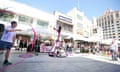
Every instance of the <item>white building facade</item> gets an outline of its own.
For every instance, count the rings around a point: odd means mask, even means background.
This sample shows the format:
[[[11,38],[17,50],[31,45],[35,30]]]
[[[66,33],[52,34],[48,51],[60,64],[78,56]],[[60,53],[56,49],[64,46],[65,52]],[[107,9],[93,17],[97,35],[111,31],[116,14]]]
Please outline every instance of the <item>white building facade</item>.
[[[85,13],[76,8],[74,8],[71,10],[66,14],[65,14],[55,11],[54,14],[51,14],[31,7],[20,3],[14,2],[16,1],[11,1],[7,0],[3,1],[0,0],[0,10],[4,10],[8,11],[13,12],[11,17],[0,16],[0,23],[5,25],[5,26],[10,24],[10,21],[14,20],[18,22],[18,28],[20,28],[24,30],[25,31],[19,32],[22,34],[32,35],[33,34],[31,26],[34,28],[38,35],[42,36],[43,37],[49,38],[50,36],[50,38],[55,37],[57,33],[53,30],[53,27],[58,27],[56,26],[62,25],[62,31],[61,33],[63,37],[71,37],[75,40],[77,40],[90,41],[88,40],[92,35],[93,37],[93,32],[92,25],[93,27],[92,21],[91,21],[83,14]],[[99,34],[101,30],[99,29],[97,34]],[[96,24],[95,21],[97,20],[94,20],[94,24]]]
[[[56,18],[57,22],[56,23],[56,27],[61,26],[62,27],[61,34],[62,38],[65,39],[67,38],[68,40],[70,36],[73,35],[73,19],[69,16],[64,14],[57,11],[55,11],[54,14]]]
[[[77,37],[76,36],[74,40],[79,40],[82,39],[85,40],[85,38],[89,38],[90,37],[90,33],[91,21],[90,22],[84,14],[84,12],[82,12],[76,8],[73,8],[72,10],[67,13],[67,15],[73,18],[73,22],[74,26],[73,28],[73,32]],[[81,38],[81,37],[82,37],[83,38]],[[78,38],[79,39],[77,39],[77,38]]]
[[[31,26],[32,27],[33,27],[37,33],[39,35],[43,36],[43,37],[48,35],[49,36],[54,35],[54,32],[52,32],[51,33],[50,28],[54,27],[56,23],[56,19],[54,15],[40,10],[36,9],[26,5],[22,4],[12,1],[8,1],[4,0],[6,1],[1,1],[0,4],[0,8],[1,12],[3,10],[9,11],[14,13],[13,16],[14,17],[9,17],[1,16],[0,19],[0,23],[6,25],[4,26],[10,25],[10,21],[14,20],[18,22],[18,28],[22,29],[23,31],[19,33],[24,34],[30,35],[33,34]]]

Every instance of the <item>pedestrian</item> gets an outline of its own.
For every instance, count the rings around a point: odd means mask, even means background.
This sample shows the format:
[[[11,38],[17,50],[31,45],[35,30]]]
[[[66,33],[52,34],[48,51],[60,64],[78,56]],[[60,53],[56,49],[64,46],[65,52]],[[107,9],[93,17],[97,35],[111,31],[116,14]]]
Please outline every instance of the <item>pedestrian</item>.
[[[18,50],[18,41],[19,40],[15,39],[14,44],[15,50]]]
[[[6,50],[5,57],[3,64],[7,65],[11,65],[12,63],[8,61],[8,60],[10,53],[11,47],[13,46],[16,36],[16,31],[22,31],[20,29],[16,29],[17,25],[17,22],[15,21],[11,21],[11,25],[6,27],[4,30],[3,34],[0,41],[0,50]]]
[[[68,44],[69,49],[69,53],[72,53],[72,43],[70,41]]]
[[[36,54],[37,56],[40,51],[40,42],[39,38],[37,39],[36,39],[34,47],[35,52],[35,56]]]
[[[118,49],[118,45],[115,39],[112,41],[111,47],[110,45],[110,50],[112,54],[112,56],[111,56],[113,61],[117,61],[118,60],[117,57]]]
[[[22,50],[24,47],[24,40],[22,39],[21,38],[19,44],[19,48],[22,52]]]

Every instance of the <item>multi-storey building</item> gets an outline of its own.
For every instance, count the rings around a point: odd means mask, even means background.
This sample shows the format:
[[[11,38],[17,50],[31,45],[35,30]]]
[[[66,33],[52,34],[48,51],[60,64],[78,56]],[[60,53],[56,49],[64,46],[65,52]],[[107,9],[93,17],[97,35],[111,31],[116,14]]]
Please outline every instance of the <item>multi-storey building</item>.
[[[32,25],[36,31],[38,35],[39,35],[43,38],[52,38],[54,34],[55,35],[56,35],[53,29],[53,27],[61,25],[62,27],[62,33],[61,31],[62,37],[72,36],[75,35],[74,40],[81,40],[85,41],[89,40],[86,38],[90,38],[92,30],[91,32],[91,30],[92,22],[89,20],[88,19],[84,14],[84,12],[82,12],[76,8],[74,8],[67,13],[68,14],[63,14],[59,12],[55,11],[54,14],[50,14],[48,13],[26,5],[12,1],[5,1],[7,0],[0,2],[0,11],[5,10],[10,17],[4,17],[6,16],[5,12],[4,14],[1,14],[5,16],[0,16],[0,23],[5,25],[9,25],[11,20],[16,20],[18,23],[18,27],[23,29],[24,31],[18,34],[30,35],[33,34],[31,29],[30,25]],[[8,11],[10,12],[7,12]]]
[[[75,38],[75,40],[79,40],[82,39],[80,40],[85,40],[85,38],[89,38],[90,36],[90,28],[92,24],[91,21],[90,22],[84,14],[85,13],[81,11],[76,8],[74,8],[68,12],[67,15],[72,17],[73,19],[74,28],[73,26],[73,32],[76,36],[77,35],[79,36]],[[78,37],[79,39],[77,39]],[[81,37],[82,37],[82,38],[81,39]]]
[[[61,35],[63,40],[64,39],[65,41],[65,38],[70,37],[68,36],[73,35],[73,19],[70,17],[64,14],[57,11],[54,12],[56,19],[56,27],[61,26],[62,28]]]
[[[90,35],[91,33],[89,40],[90,38],[90,41],[96,42],[102,40],[103,38],[103,31],[101,27],[99,26],[97,26],[97,22],[95,17],[93,17],[92,20],[92,26],[89,28],[91,28],[90,32],[91,30]]]
[[[120,40],[120,11],[114,11],[110,9],[108,9],[105,13],[97,18],[97,25],[101,27],[102,27],[103,31],[103,38],[106,39],[114,38],[118,40]]]

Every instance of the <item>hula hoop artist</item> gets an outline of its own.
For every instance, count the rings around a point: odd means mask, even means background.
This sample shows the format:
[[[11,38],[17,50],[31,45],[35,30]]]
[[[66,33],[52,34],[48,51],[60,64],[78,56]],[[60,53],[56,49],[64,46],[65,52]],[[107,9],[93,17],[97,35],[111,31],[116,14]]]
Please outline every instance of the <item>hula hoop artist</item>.
[[[0,50],[6,50],[5,57],[3,64],[7,65],[11,65],[12,63],[8,61],[8,60],[10,53],[11,47],[12,47],[16,37],[16,31],[23,31],[20,29],[16,29],[17,25],[17,22],[15,21],[11,21],[11,25],[6,27],[3,32],[3,34],[0,40]]]
[[[54,28],[54,30],[56,30],[58,34],[57,38],[54,45],[51,50],[49,54],[49,56],[54,56],[52,57],[57,56],[57,47],[58,49],[60,45],[59,42],[60,44],[60,39],[61,31],[62,27],[60,25],[58,29]]]

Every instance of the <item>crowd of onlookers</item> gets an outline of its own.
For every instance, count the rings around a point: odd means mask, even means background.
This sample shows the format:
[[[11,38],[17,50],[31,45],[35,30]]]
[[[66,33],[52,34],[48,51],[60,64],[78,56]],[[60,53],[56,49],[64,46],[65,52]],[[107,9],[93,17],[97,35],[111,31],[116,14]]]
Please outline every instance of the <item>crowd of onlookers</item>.
[[[21,51],[25,48],[27,48],[28,42],[27,40],[22,39],[22,37],[19,37],[19,38],[15,40],[14,44],[15,50],[21,50]]]
[[[60,49],[61,49],[61,48],[67,52],[71,53],[75,52],[73,53],[90,53],[97,54],[101,52],[106,54],[110,54],[111,53],[110,50],[110,45],[106,46],[102,46],[98,44],[90,45],[89,45],[82,43],[83,44],[78,43],[76,47],[74,44],[75,43],[69,42],[60,41],[59,45],[58,45]],[[49,52],[54,45],[55,43],[55,41],[50,42],[50,41],[47,42],[43,41],[39,40],[41,39],[37,39],[34,43],[34,45],[32,41],[30,41],[22,39],[22,37],[19,37],[19,38],[15,40],[14,46],[16,50],[22,50],[20,51],[25,50],[28,52],[32,51],[39,52]],[[120,48],[117,49],[119,49],[118,52],[120,51]]]

